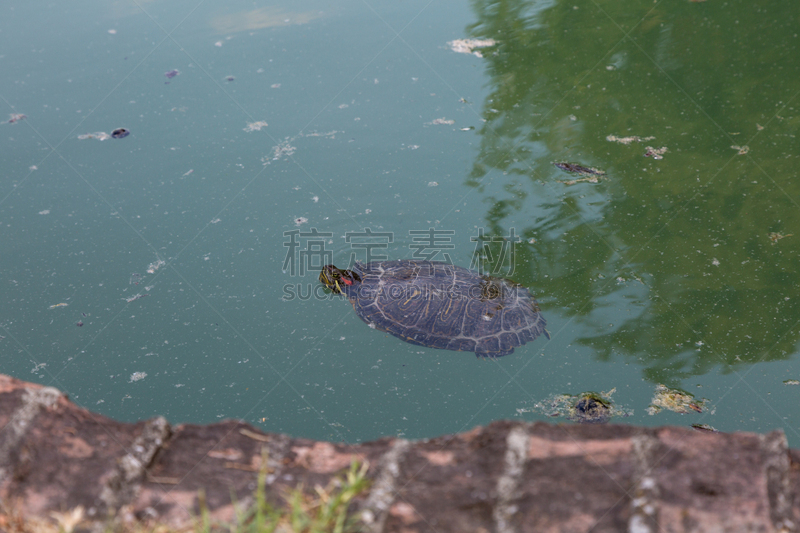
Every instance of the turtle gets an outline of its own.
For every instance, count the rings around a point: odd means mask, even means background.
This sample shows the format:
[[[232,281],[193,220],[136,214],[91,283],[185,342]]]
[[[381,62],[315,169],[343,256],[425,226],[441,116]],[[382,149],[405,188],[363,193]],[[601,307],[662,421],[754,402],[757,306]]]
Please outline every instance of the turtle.
[[[387,332],[411,344],[440,349],[475,352],[477,357],[495,358],[513,353],[515,348],[533,340],[543,333],[549,339],[545,321],[536,302],[528,289],[510,280],[490,276],[445,262],[408,260],[388,260],[367,263],[355,262],[353,270],[342,270],[332,265],[324,265],[319,277],[320,281],[335,293],[344,294],[351,302],[357,315],[372,328]]]

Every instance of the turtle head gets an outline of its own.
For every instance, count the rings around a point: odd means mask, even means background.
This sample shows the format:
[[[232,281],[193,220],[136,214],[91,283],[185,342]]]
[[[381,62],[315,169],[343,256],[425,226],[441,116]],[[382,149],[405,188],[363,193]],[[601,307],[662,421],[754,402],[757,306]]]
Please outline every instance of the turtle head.
[[[341,270],[332,265],[325,265],[322,269],[318,280],[335,293],[340,294],[344,292],[347,287],[351,287],[362,280],[355,272],[348,270]]]

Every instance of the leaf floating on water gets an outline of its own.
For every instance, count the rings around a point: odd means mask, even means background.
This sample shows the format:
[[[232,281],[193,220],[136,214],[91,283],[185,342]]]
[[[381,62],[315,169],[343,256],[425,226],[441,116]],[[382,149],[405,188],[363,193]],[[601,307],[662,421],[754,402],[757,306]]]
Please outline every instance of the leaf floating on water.
[[[707,424],[700,424],[694,423],[696,424],[691,424],[691,427],[696,430],[704,432],[719,433],[719,430]]]

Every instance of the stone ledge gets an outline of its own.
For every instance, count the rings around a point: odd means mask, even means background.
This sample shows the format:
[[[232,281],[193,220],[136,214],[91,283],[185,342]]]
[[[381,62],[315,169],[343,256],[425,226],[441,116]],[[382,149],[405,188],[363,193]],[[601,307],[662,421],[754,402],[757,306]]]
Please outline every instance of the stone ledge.
[[[213,519],[233,519],[232,492],[241,503],[252,497],[264,450],[268,459],[267,498],[278,505],[289,488],[323,486],[353,460],[368,461],[372,488],[352,508],[366,520],[370,532],[469,532],[666,531],[683,532],[796,531],[800,513],[800,451],[788,449],[783,432],[715,434],[674,427],[646,428],[623,425],[562,425],[500,421],[459,434],[418,441],[388,438],[357,445],[338,444],[264,433],[244,423],[231,420],[205,426],[184,424],[172,427],[162,418],[131,424],[121,423],[75,406],[60,391],[0,375],[0,501],[34,517],[81,506],[99,522],[114,511],[185,527],[198,512],[198,490],[203,488]]]

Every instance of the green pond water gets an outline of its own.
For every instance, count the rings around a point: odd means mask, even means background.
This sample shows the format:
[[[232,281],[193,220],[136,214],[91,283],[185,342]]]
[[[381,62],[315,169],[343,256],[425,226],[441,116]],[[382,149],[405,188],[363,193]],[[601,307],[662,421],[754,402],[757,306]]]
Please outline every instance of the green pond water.
[[[785,431],[792,446],[800,446],[798,339],[800,335],[800,182],[798,170],[800,113],[800,13],[792,2],[706,1],[452,1],[232,2],[122,1],[0,5],[0,240],[0,372],[61,389],[82,407],[128,422],[163,414],[173,423],[242,419],[266,431],[356,443],[387,435],[420,438],[461,431],[499,419],[571,421],[564,399],[610,391],[617,422],[651,425],[707,424],[721,431]],[[407,344],[360,321],[349,302],[322,291],[317,278],[322,261],[345,267],[370,255],[398,259],[429,257],[511,278],[535,294],[550,333],[497,360]],[[671,412],[681,397],[669,396],[658,413],[650,407],[659,384],[695,396],[687,413]],[[570,174],[552,164],[568,162],[606,174]],[[120,127],[131,133],[123,138],[104,138]]]

